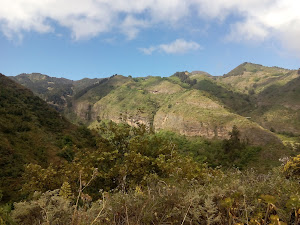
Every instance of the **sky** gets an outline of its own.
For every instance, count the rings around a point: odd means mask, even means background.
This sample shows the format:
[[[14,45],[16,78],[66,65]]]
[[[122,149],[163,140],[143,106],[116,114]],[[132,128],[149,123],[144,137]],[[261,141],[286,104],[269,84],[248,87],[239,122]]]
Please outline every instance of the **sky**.
[[[270,66],[277,66],[290,69],[298,69],[300,65],[300,0],[294,0],[12,0],[0,0],[0,73],[10,76],[26,73],[39,72],[50,76],[61,77],[76,80],[86,77],[93,78],[107,77],[115,74],[130,75],[137,77],[150,75],[157,76],[169,76],[178,71],[190,71],[198,70],[205,71],[213,75],[222,75],[228,72],[243,62],[250,62]]]

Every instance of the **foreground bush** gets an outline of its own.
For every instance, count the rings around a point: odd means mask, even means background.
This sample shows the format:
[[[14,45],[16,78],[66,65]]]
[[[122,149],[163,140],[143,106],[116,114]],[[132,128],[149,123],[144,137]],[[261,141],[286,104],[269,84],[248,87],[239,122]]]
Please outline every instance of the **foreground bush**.
[[[208,175],[209,179],[201,183],[197,180],[165,181],[155,176],[145,187],[136,186],[136,188],[124,191],[101,192],[101,198],[94,201],[84,191],[78,196],[79,202],[76,197],[69,195],[63,195],[64,191],[58,190],[47,192],[41,195],[36,195],[31,201],[16,203],[11,217],[19,224],[126,224],[232,224],[299,224],[299,217],[300,199],[298,182],[286,178],[279,168],[266,175],[257,175],[253,170],[242,173],[238,171],[231,171],[224,173],[216,173]]]
[[[292,177],[296,179],[300,179],[300,155],[296,155],[298,156],[292,158],[286,163],[284,167],[284,171],[287,177]]]
[[[45,169],[38,165],[29,164],[25,169],[23,191],[28,194],[27,201],[16,203],[11,213],[7,210],[0,213],[0,222],[4,224],[11,224],[11,219],[18,224],[70,224],[74,225],[85,224],[145,225],[152,224],[231,224],[264,225],[268,224],[279,225],[290,224],[294,225],[299,224],[300,197],[298,177],[299,173],[299,157],[292,158],[284,167],[277,168],[265,175],[260,175],[252,170],[241,171],[237,170],[222,171],[218,169],[210,169],[204,164],[196,162],[193,158],[179,154],[176,145],[167,139],[147,130],[144,126],[134,128],[124,124],[118,125],[113,123],[101,124],[97,150],[79,150],[74,146],[70,146],[74,152],[74,156],[60,165],[51,165]],[[237,149],[244,144],[238,140],[234,142],[234,136],[225,143],[228,149]]]

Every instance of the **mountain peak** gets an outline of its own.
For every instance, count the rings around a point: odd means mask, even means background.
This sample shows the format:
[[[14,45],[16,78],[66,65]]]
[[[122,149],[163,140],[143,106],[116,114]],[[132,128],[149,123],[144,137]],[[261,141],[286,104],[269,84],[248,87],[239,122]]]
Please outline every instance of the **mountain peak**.
[[[290,70],[275,66],[271,67],[260,65],[262,64],[257,64],[248,62],[244,62],[226,74],[223,75],[223,77],[237,76],[242,75],[246,72],[255,73],[259,72],[274,73],[285,73],[290,71]]]

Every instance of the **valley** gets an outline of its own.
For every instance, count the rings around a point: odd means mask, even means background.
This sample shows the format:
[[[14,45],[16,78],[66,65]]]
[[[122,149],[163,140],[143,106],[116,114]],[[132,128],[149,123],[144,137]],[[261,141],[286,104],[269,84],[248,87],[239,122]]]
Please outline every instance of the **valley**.
[[[256,145],[272,143],[279,143],[280,135],[295,136],[300,135],[300,103],[299,74],[297,70],[288,70],[276,67],[270,67],[249,63],[244,63],[223,76],[215,77],[201,71],[187,72],[178,72],[169,77],[145,77],[135,78],[118,75],[100,79],[85,79],[77,81],[73,81],[62,78],[53,78],[46,75],[36,74],[22,74],[11,78],[30,89],[37,95],[43,99],[74,123],[94,127],[102,120],[111,120],[115,122],[125,122],[131,125],[140,123],[157,130],[167,130],[191,137],[196,136],[212,139],[221,139],[228,138],[228,134],[233,125],[237,125],[241,131],[243,138]]]
[[[295,191],[298,187],[298,161],[300,149],[300,98],[299,71],[265,66],[249,63],[244,63],[223,76],[213,76],[202,71],[178,72],[168,77],[128,77],[116,74],[108,78],[84,79],[76,81],[39,74],[23,74],[13,77],[0,76],[0,199],[4,205],[0,209],[0,223],[11,224],[15,221],[21,224],[44,221],[42,209],[53,215],[52,221],[59,221],[64,224],[93,224],[92,218],[100,224],[108,224],[117,217],[119,221],[127,220],[137,224],[159,223],[158,217],[164,218],[165,209],[170,215],[163,220],[176,223],[183,218],[185,209],[193,207],[197,212],[188,212],[186,216],[191,223],[195,220],[204,221],[206,210],[213,209],[220,214],[210,214],[216,224],[226,224],[234,218],[238,221],[250,221],[253,225],[257,221],[274,221],[268,204],[273,204],[286,211],[274,211],[281,221],[293,220],[289,213],[294,206],[285,206],[289,201],[297,207],[299,197]],[[137,207],[145,207],[151,213],[147,216],[143,210],[138,211],[140,218],[136,218]],[[251,220],[245,215],[243,207],[250,211]],[[162,203],[164,209],[158,207],[158,202]],[[243,205],[246,197],[249,205]],[[258,213],[266,213],[265,219]],[[241,209],[238,213],[233,206]],[[98,204],[94,199],[101,199]],[[89,218],[84,222],[83,217]]]

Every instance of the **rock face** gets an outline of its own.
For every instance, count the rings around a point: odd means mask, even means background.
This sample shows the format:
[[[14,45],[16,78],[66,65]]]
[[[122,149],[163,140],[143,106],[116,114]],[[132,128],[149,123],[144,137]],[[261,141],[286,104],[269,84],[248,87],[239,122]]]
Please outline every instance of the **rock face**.
[[[155,115],[154,122],[154,126],[156,130],[164,129],[165,130],[170,130],[186,136],[199,136],[211,139],[214,138],[224,139],[229,137],[228,133],[232,127],[226,128],[228,127],[214,125],[208,122],[204,122],[194,119],[195,120],[187,119],[184,117],[174,113],[167,113],[160,111]]]
[[[90,121],[92,118],[91,111],[92,105],[87,101],[83,101],[81,102],[77,102],[74,104],[73,105],[73,109],[75,113],[80,120],[83,121]]]
[[[169,103],[168,107],[162,106],[157,112],[154,117],[154,126],[156,130],[163,129],[174,131],[187,136],[200,136],[208,138],[219,138],[223,139],[228,137],[228,133],[232,127],[228,124],[234,117],[220,104],[203,95],[200,91],[194,90],[190,91],[184,92],[176,98],[169,100],[170,105]],[[217,117],[219,120],[217,121]]]

